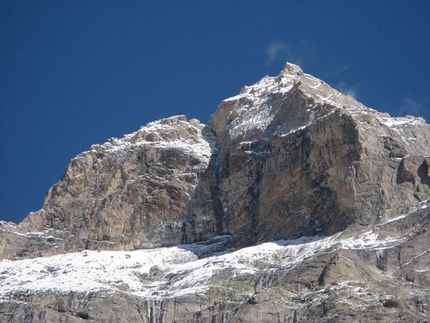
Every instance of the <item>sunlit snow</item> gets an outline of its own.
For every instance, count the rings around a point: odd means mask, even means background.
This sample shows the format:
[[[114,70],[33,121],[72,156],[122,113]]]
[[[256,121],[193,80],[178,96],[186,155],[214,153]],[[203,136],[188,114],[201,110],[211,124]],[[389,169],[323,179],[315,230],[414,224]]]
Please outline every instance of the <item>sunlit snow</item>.
[[[282,268],[287,271],[305,259],[319,253],[329,252],[333,248],[353,249],[358,248],[371,248],[380,249],[400,243],[401,239],[393,238],[382,240],[373,232],[367,232],[359,236],[343,239],[341,233],[326,237],[303,237],[296,240],[279,240],[237,250],[227,250],[223,253],[200,259],[195,252],[210,246],[198,244],[182,245],[174,247],[131,251],[85,251],[54,256],[19,260],[1,260],[0,265],[0,298],[7,299],[8,295],[27,290],[40,291],[53,290],[64,293],[72,291],[83,292],[102,290],[107,291],[124,291],[137,295],[149,297],[154,295],[165,296],[192,293],[204,290],[212,276],[223,269],[230,268],[234,275],[252,274],[259,271],[261,263],[266,264],[267,268]],[[173,283],[167,281],[172,276],[176,277]]]

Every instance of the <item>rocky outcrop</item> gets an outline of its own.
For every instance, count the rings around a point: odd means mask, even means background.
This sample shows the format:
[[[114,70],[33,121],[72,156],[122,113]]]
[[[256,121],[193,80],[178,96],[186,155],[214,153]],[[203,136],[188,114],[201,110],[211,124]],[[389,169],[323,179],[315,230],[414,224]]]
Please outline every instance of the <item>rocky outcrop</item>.
[[[7,244],[3,252],[5,256],[28,256],[89,249],[105,249],[128,250],[166,245],[173,245],[207,238],[216,235],[211,203],[210,188],[212,177],[209,170],[213,138],[211,131],[197,120],[187,120],[183,115],[150,123],[136,132],[119,139],[114,138],[102,145],[93,145],[90,150],[79,155],[71,161],[60,181],[49,190],[41,210],[31,214],[19,225],[19,232],[42,232],[35,235],[26,243],[21,243],[22,250],[13,250],[14,244]],[[50,241],[45,241],[47,236],[56,236]],[[21,235],[15,240],[23,240]]]
[[[423,119],[414,117],[394,118],[364,106],[351,97],[341,94],[322,81],[305,73],[296,65],[288,63],[279,76],[264,78],[256,84],[243,88],[239,95],[223,101],[211,118],[209,127],[181,115],[150,123],[136,132],[92,147],[72,160],[61,180],[50,189],[40,211],[31,214],[20,224],[0,222],[0,252],[5,260],[0,263],[0,322],[11,322],[280,322],[398,322],[405,321],[424,322],[429,315],[430,259],[429,235],[430,207],[430,127]]]
[[[279,76],[264,78],[253,86],[243,88],[241,94],[223,101],[211,118],[211,126],[217,136],[219,189],[222,208],[219,217],[223,217],[223,226],[227,232],[239,235],[239,244],[283,238],[294,238],[305,235],[332,234],[343,230],[352,224],[367,226],[392,218],[409,211],[419,202],[430,196],[428,169],[430,150],[430,128],[423,119],[411,117],[403,118],[391,118],[387,115],[365,107],[351,97],[343,95],[330,87],[322,81],[306,74],[296,65],[288,64]]]

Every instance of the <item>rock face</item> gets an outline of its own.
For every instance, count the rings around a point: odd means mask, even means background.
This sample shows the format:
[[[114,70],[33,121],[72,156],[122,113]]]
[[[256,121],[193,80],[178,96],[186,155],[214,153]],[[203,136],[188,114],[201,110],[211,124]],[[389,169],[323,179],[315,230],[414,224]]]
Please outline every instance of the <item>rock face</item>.
[[[112,138],[103,145],[93,145],[90,150],[79,155],[71,161],[60,181],[49,190],[41,210],[28,216],[19,226],[22,232],[47,231],[56,238],[54,251],[49,246],[43,247],[44,241],[33,241],[19,250],[12,250],[14,244],[6,246],[3,254],[13,256],[28,256],[41,255],[85,249],[104,249],[129,250],[176,244],[205,239],[216,235],[213,215],[210,202],[211,198],[210,187],[213,180],[209,167],[214,136],[208,128],[196,120],[188,120],[183,116],[176,116],[151,123],[134,133],[127,135],[121,139]]]
[[[211,126],[217,136],[219,189],[224,227],[233,234],[242,234],[240,241],[253,242],[320,234],[326,235],[341,231],[351,224],[371,225],[382,219],[389,219],[406,212],[430,195],[428,171],[430,148],[430,128],[422,119],[406,118],[395,119],[365,107],[351,97],[343,95],[330,87],[322,81],[306,74],[296,65],[288,64],[278,77],[266,77],[254,85],[243,89],[239,95],[223,101],[211,119]]]
[[[92,147],[72,160],[61,180],[49,190],[41,210],[31,214],[20,224],[0,222],[0,300],[0,322],[232,322],[404,322],[425,322],[430,313],[430,245],[430,127],[423,119],[414,117],[394,118],[364,106],[351,97],[341,94],[322,81],[305,73],[296,65],[288,63],[279,76],[264,78],[254,85],[243,88],[239,95],[223,101],[211,118],[209,127],[181,115],[150,123],[136,132]]]

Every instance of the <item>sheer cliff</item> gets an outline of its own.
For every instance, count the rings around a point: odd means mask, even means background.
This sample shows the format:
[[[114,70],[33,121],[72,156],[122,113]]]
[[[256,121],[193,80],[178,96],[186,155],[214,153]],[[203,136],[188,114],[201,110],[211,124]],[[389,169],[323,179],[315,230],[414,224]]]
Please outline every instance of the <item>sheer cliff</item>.
[[[241,94],[223,101],[211,119],[211,126],[216,135],[219,152],[218,182],[223,209],[224,225],[233,234],[241,233],[247,241],[262,241],[270,239],[299,237],[303,235],[330,234],[341,231],[351,224],[367,226],[404,214],[430,195],[428,171],[430,148],[429,126],[420,118],[393,118],[365,107],[349,96],[342,95],[322,81],[306,74],[296,65],[288,64],[279,76],[264,78],[253,86],[243,88]]]
[[[0,264],[0,321],[10,322],[165,322],[366,322],[425,321],[429,314],[430,262],[429,230],[430,208],[430,126],[422,119],[411,116],[396,118],[369,108],[332,88],[323,81],[303,72],[297,65],[288,63],[277,77],[265,77],[254,85],[244,87],[239,94],[223,101],[211,117],[209,126],[180,115],[150,123],[133,133],[91,147],[71,161],[60,181],[48,191],[41,210],[32,213],[20,224],[0,222],[0,252],[4,260]]]

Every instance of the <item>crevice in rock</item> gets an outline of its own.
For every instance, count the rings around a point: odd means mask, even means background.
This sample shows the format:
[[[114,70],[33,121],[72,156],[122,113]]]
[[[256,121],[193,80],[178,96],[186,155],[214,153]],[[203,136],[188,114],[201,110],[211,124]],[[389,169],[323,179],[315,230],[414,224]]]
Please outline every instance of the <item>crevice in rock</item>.
[[[226,221],[226,214],[225,214],[221,199],[221,191],[219,187],[220,171],[219,156],[219,152],[215,144],[215,136],[213,132],[209,129],[211,137],[213,138],[209,138],[212,142],[211,156],[209,164],[209,170],[211,179],[210,188],[213,212],[215,223],[215,231],[217,235],[221,235],[228,231],[228,221]]]
[[[429,168],[429,163],[426,159],[419,167],[417,172],[422,184],[427,185],[430,187],[430,183]]]

